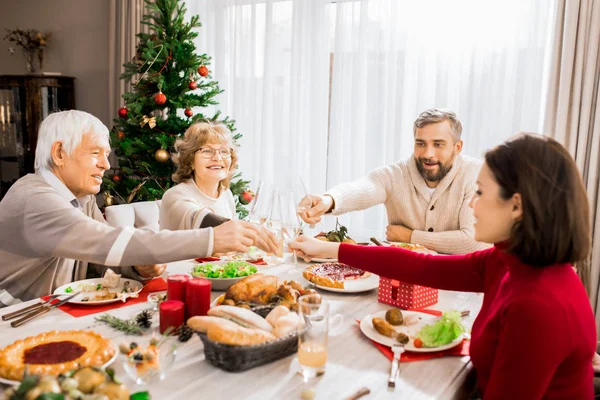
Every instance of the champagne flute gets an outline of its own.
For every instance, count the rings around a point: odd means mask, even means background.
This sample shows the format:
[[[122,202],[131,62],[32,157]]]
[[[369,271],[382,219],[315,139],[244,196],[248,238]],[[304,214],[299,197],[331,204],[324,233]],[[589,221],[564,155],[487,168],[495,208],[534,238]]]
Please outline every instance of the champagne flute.
[[[304,212],[308,210],[312,207],[313,198],[308,192],[301,176],[296,175],[292,181],[293,187],[293,195],[295,199],[296,203],[296,212],[299,214]],[[307,225],[303,224],[303,233],[310,236],[315,236],[314,233],[321,233],[323,226],[322,221],[317,224],[313,224]],[[310,234],[307,228],[307,226],[310,230]]]
[[[266,222],[269,217],[273,203],[273,198],[275,191],[275,187],[271,184],[261,180],[258,185],[253,202],[251,205],[248,217],[248,221],[260,227]]]
[[[294,196],[290,191],[279,195],[279,200],[281,209],[282,221],[282,227],[281,229],[285,244],[289,246],[289,243],[295,240],[302,230],[302,222],[297,212],[296,204]],[[297,266],[297,255],[295,250],[291,250],[293,257],[293,263],[296,268]]]

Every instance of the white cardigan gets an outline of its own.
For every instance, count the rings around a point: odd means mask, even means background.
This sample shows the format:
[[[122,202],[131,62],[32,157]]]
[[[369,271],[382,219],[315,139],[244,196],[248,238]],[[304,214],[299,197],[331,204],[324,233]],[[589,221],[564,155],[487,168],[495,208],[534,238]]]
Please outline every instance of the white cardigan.
[[[453,254],[463,254],[487,248],[488,244],[478,242],[473,239],[475,221],[472,210],[468,205],[476,188],[476,178],[483,162],[470,157],[459,155],[455,159],[452,169],[439,183],[433,192],[428,187],[418,170],[413,156],[401,162],[377,169],[366,176],[355,181],[338,185],[326,193],[332,196],[335,202],[335,208],[331,214],[338,215],[352,211],[363,210],[382,203],[386,206],[389,224],[405,226],[413,230],[410,242],[423,245],[440,253]]]
[[[189,179],[165,191],[162,199],[160,213],[160,229],[178,230],[197,229],[201,221],[198,219],[199,211],[205,208],[209,208],[216,214],[229,219],[234,219],[236,215],[234,198],[232,193],[229,189],[223,190],[218,198],[212,198],[203,193],[196,185],[193,179]]]

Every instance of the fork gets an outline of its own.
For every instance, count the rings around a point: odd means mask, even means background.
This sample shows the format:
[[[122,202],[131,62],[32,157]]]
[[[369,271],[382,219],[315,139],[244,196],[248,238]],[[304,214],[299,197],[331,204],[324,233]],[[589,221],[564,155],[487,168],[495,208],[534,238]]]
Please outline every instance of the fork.
[[[405,350],[404,345],[400,343],[392,345],[393,357],[388,383],[388,387],[395,387],[396,378],[398,374],[399,364],[400,359],[402,354]]]
[[[63,293],[57,294],[52,295],[45,301],[41,301],[28,306],[13,312],[3,315],[2,318],[3,321],[7,321],[13,319],[30,312],[50,303],[54,300],[61,296],[69,295],[73,293]]]

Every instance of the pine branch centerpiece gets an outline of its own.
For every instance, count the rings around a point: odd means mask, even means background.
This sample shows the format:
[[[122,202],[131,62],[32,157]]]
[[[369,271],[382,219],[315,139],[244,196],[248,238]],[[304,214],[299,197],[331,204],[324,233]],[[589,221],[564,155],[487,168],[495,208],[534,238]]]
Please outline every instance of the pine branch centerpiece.
[[[220,111],[208,116],[203,113],[203,108],[217,104],[216,97],[222,91],[212,78],[210,69],[211,59],[207,54],[196,54],[194,39],[198,36],[197,29],[201,27],[198,16],[193,16],[185,23],[186,8],[182,0],[145,0],[147,12],[143,17],[143,23],[149,27],[149,33],[140,33],[136,56],[124,65],[124,72],[120,78],[132,86],[132,90],[123,95],[124,105],[118,112],[111,134],[111,142],[115,150],[119,166],[108,173],[104,180],[105,190],[122,202],[161,200],[163,193],[173,185],[171,177],[176,168],[171,157],[175,140],[181,136],[191,124],[204,120],[222,121],[233,134],[236,145],[242,134],[235,132],[234,121],[226,117],[220,119]],[[236,200],[236,210],[241,219],[248,214],[245,206],[251,199],[247,186],[249,182],[242,179],[238,172],[232,179],[230,188]]]

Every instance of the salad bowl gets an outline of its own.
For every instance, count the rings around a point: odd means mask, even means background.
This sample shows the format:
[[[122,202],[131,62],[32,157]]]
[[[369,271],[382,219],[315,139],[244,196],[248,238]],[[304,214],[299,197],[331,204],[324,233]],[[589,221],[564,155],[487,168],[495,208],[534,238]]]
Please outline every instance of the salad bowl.
[[[216,262],[204,263],[194,266],[190,272],[193,277],[199,277],[207,279],[211,282],[211,290],[223,291],[233,284],[247,276],[251,275],[257,272],[257,267],[244,261],[218,261]]]

